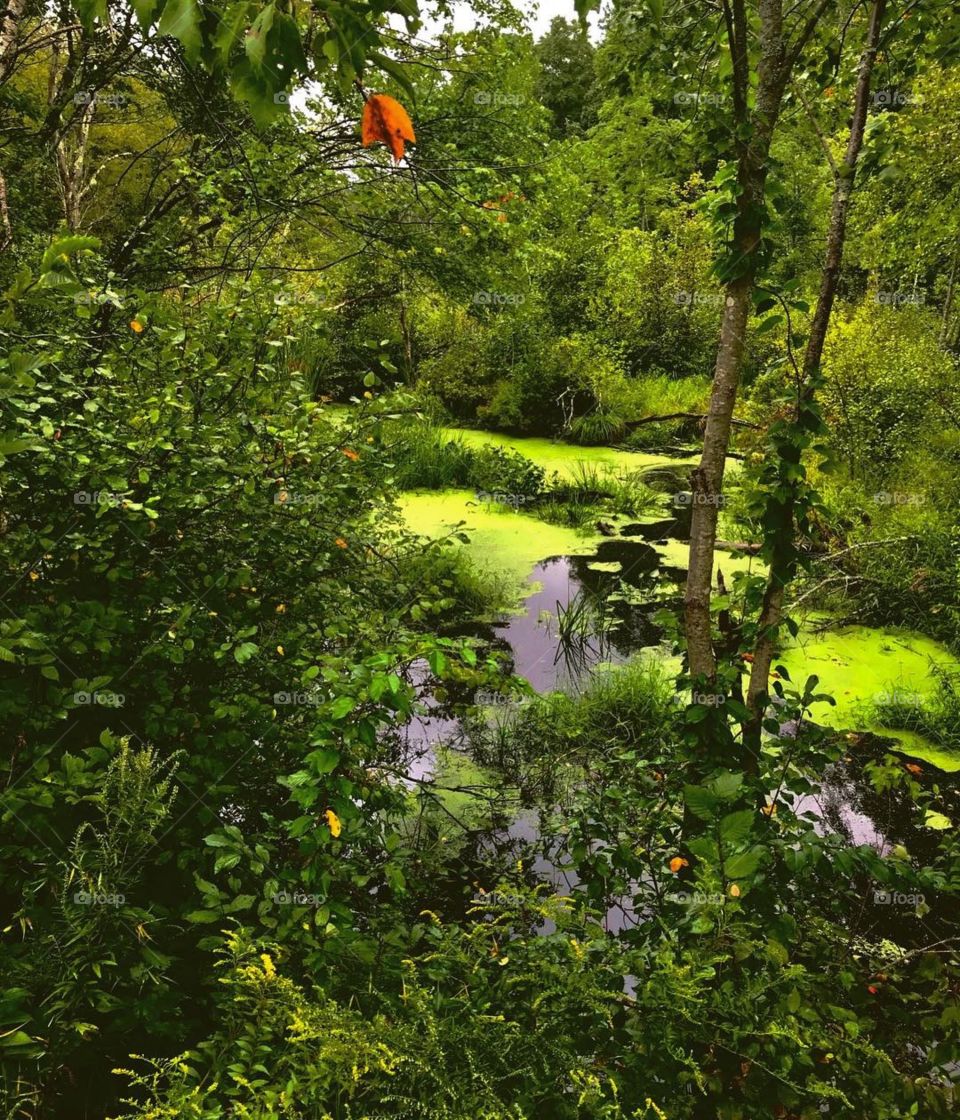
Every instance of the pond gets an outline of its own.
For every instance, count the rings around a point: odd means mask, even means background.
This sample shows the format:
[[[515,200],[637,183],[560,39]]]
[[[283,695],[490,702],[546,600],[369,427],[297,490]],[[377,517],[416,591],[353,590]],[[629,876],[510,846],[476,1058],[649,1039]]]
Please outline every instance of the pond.
[[[514,581],[521,607],[491,624],[511,653],[515,671],[541,693],[557,687],[570,688],[599,662],[624,660],[635,653],[658,649],[663,635],[652,619],[656,610],[672,597],[679,602],[686,561],[686,524],[681,516],[651,517],[621,525],[616,538],[547,523],[530,514],[480,500],[469,490],[404,494],[401,504],[408,526],[429,537],[445,535],[461,523],[471,539],[466,547],[477,563]],[[824,691],[833,695],[837,705],[818,704],[813,718],[827,726],[884,732],[897,739],[903,751],[947,771],[960,770],[960,757],[907,731],[886,729],[871,722],[870,707],[886,695],[906,694],[923,699],[937,686],[933,669],[960,670],[959,661],[940,644],[922,635],[900,630],[854,626],[832,629],[823,614],[810,613],[796,640],[784,649],[779,659],[795,681],[816,673]],[[573,672],[560,638],[560,616],[578,603],[608,601],[616,625],[583,635],[583,663]],[[757,561],[745,554],[717,558],[726,578],[736,571],[756,570]],[[612,593],[626,586],[632,593],[624,600],[610,599]],[[583,449],[570,448],[571,456]]]
[[[612,518],[614,523],[578,529],[546,522],[532,514],[480,499],[470,490],[409,492],[401,496],[402,515],[410,528],[434,539],[465,528],[471,559],[512,585],[517,605],[492,618],[478,619],[469,631],[503,653],[511,669],[541,695],[557,689],[576,694],[598,671],[642,657],[655,660],[671,674],[681,667],[654,616],[666,604],[681,607],[689,531],[689,507],[677,506],[664,494],[662,508],[639,518]],[[960,771],[960,757],[908,733],[871,726],[870,707],[883,695],[897,692],[926,697],[935,686],[932,668],[958,669],[958,661],[943,647],[920,634],[858,626],[833,629],[823,614],[809,614],[799,634],[778,659],[795,682],[815,673],[837,705],[818,704],[813,720],[838,729],[854,728],[888,734],[904,754],[922,760],[927,782],[939,771]],[[481,883],[492,868],[523,854],[532,873],[564,895],[575,885],[560,853],[543,851],[536,809],[468,755],[459,719],[428,695],[425,713],[406,726],[402,751],[410,783],[429,783],[442,800],[447,814],[464,822],[462,841]],[[937,843],[938,829],[952,826],[947,816],[920,822],[893,794],[876,794],[863,767],[884,752],[874,744],[869,750],[856,751],[825,774],[820,789],[796,807],[815,814],[819,829],[841,833],[850,843],[872,845],[883,851],[902,843],[917,853]],[[508,446],[569,478],[586,449],[547,441],[468,432],[463,439]],[[667,479],[677,477],[678,461],[604,449],[598,459],[612,469],[634,471],[664,470]],[[717,556],[726,579],[735,571],[757,571],[757,560],[743,552]],[[606,914],[606,927],[616,931],[633,920],[631,900],[617,899]],[[458,894],[455,885],[443,900],[450,906]],[[953,817],[955,790],[948,795]],[[473,697],[481,708],[488,698]]]

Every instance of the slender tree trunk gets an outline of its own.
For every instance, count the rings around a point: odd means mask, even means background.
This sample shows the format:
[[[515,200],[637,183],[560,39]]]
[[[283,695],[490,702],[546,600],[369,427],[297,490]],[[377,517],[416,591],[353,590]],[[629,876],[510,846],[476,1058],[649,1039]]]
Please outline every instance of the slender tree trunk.
[[[820,288],[804,356],[801,384],[798,388],[798,414],[812,399],[812,383],[819,373],[825,340],[836,295],[841,270],[849,206],[868,113],[872,73],[877,54],[886,0],[872,0],[865,47],[860,59],[851,124],[844,158],[836,173]],[[744,744],[749,760],[755,760],[759,750],[763,717],[768,697],[769,673],[776,650],[786,588],[796,570],[795,533],[797,512],[795,495],[787,497],[785,524],[774,548],[761,611],[747,698],[750,718],[744,729]],[[800,455],[799,448],[796,454],[798,467]]]
[[[1,7],[0,12],[0,85],[4,84],[8,79],[18,53],[15,49],[17,35],[21,18],[26,5],[26,0],[0,0]]]
[[[749,21],[743,0],[734,0],[732,5],[724,4],[728,48],[733,72],[733,112],[737,133],[737,195],[730,272],[722,318],[721,333],[700,463],[692,475],[692,512],[689,565],[684,608],[685,633],[690,676],[709,682],[715,680],[716,664],[710,610],[714,553],[725,463],[743,361],[746,327],[757,276],[769,150],[790,72],[824,7],[820,5],[812,15],[789,51],[784,36],[781,0],[760,0],[759,51],[755,107],[749,110]]]
[[[943,310],[939,341],[942,346],[948,345],[950,338],[950,318],[954,299],[957,271],[960,260],[960,246],[953,255]]]
[[[5,84],[10,75],[17,55],[16,42],[20,20],[26,5],[26,0],[0,0],[3,6],[0,10],[0,86]],[[8,189],[4,173],[0,170],[0,227],[2,231],[0,238],[0,253],[13,246],[14,238],[9,212]]]

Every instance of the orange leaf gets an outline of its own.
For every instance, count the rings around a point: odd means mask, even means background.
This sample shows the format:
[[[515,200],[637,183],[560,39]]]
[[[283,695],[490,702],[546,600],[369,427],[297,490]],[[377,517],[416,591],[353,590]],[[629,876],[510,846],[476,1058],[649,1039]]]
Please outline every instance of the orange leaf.
[[[402,104],[395,99],[385,94],[373,94],[367,100],[364,106],[361,123],[361,137],[363,146],[368,147],[379,141],[390,148],[395,162],[399,163],[405,152],[405,142],[415,143],[416,139],[411,119]]]
[[[342,452],[346,457],[352,461],[357,461],[359,458],[359,454],[351,448],[341,448]]]

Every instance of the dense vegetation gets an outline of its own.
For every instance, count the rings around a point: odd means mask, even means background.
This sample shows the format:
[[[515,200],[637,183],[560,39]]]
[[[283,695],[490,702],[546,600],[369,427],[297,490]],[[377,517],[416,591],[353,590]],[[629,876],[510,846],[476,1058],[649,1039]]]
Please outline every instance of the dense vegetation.
[[[3,1117],[596,1120],[945,1117],[956,1113],[960,1054],[960,675],[942,667],[928,691],[863,696],[863,719],[838,726],[819,717],[832,701],[815,674],[792,680],[780,657],[802,625],[902,627],[960,658],[960,15],[950,3],[837,0],[612,3],[588,38],[573,9],[536,37],[508,1],[476,0],[463,31],[445,3],[418,12],[415,0],[64,0],[8,0],[0,16],[0,726],[1,901],[0,1096]],[[650,569],[610,586],[599,547],[595,593],[558,605],[557,643],[580,671],[580,687],[534,695],[489,623],[518,604],[511,579],[478,559],[462,529],[418,535],[403,503],[419,491],[467,491],[537,533],[658,537],[685,512],[684,567],[655,563],[653,546],[632,545]],[[827,774],[844,772],[881,831],[856,837],[817,802]],[[586,672],[592,649],[618,650],[640,610],[662,653]],[[461,736],[414,766],[409,728],[438,709]],[[538,461],[523,436],[575,445],[584,457],[567,473]],[[954,771],[915,760],[910,734]],[[621,471],[607,449],[633,453],[644,470]]]

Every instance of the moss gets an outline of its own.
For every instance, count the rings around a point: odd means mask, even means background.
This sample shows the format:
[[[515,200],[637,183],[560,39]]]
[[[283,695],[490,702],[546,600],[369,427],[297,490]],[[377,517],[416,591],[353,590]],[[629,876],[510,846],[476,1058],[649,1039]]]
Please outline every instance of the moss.
[[[539,437],[509,437],[498,433],[476,430],[448,429],[448,434],[461,440],[468,446],[476,447],[494,445],[517,451],[544,468],[548,475],[555,472],[565,479],[574,479],[578,464],[605,465],[627,474],[632,474],[651,467],[692,465],[697,459],[682,460],[649,453],[624,451],[606,447],[583,447]]]
[[[810,625],[824,620],[817,616],[811,619],[792,647],[785,649],[778,661],[786,667],[795,685],[801,687],[810,673],[819,676],[821,690],[834,696],[837,706],[822,703],[815,705],[812,715],[816,721],[832,727],[869,730],[898,739],[905,752],[948,771],[960,770],[960,755],[934,744],[915,732],[882,727],[875,719],[871,709],[886,695],[898,692],[930,698],[937,686],[933,668],[957,671],[960,663],[946,648],[933,640],[917,633],[886,628],[851,627],[814,633]]]
[[[595,534],[585,534],[575,529],[547,523],[529,515],[490,502],[478,502],[475,494],[467,489],[442,491],[410,492],[401,496],[399,503],[406,524],[413,531],[428,537],[439,537],[450,532],[462,520],[470,537],[468,548],[477,565],[505,575],[514,580],[518,588],[524,584],[532,569],[538,562],[553,556],[591,554],[601,538]],[[534,587],[527,585],[526,593],[531,593]]]

